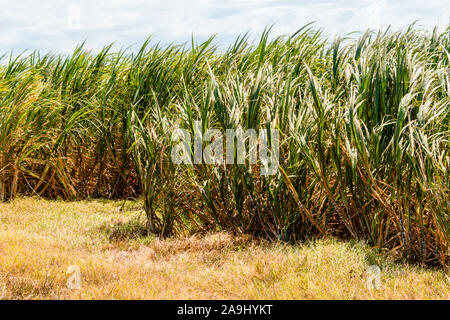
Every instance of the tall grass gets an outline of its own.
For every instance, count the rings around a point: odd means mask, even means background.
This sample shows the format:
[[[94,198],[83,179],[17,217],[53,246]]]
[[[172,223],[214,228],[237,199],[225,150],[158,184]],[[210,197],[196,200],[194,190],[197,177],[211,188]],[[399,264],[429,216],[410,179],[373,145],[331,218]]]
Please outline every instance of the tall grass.
[[[97,197],[116,198],[143,196],[148,219],[147,232],[165,236],[176,233],[188,223],[197,225],[199,230],[220,229],[286,241],[297,241],[319,236],[332,235],[344,238],[365,239],[375,247],[395,249],[411,260],[448,265],[450,194],[449,156],[450,144],[450,53],[449,29],[444,32],[421,30],[413,26],[402,32],[367,32],[356,38],[350,36],[329,41],[308,25],[291,35],[270,39],[270,30],[265,31],[257,43],[250,42],[247,36],[241,36],[224,52],[216,49],[213,38],[199,44],[161,47],[147,40],[137,54],[125,51],[111,52],[111,45],[94,54],[79,46],[71,56],[34,53],[13,58],[3,57],[0,69],[0,200],[7,201],[19,193],[73,199]],[[228,129],[276,129],[280,135],[279,173],[271,176],[260,176],[261,164],[219,165],[197,164],[193,166],[175,165],[170,159],[173,129],[186,128],[194,137],[196,120],[201,120],[203,133],[207,128]]]

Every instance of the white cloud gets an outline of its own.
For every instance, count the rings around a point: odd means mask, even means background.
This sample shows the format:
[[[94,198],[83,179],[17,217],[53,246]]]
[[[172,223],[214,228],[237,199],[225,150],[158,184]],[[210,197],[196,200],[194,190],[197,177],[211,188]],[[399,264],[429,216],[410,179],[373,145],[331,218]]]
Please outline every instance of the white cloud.
[[[152,1],[134,0],[102,0],[98,1],[86,0],[43,0],[39,1],[27,0],[0,0],[0,55],[11,50],[37,49],[68,53],[80,42],[87,39],[87,46],[96,50],[112,42],[124,47],[132,45],[136,47],[152,34],[156,40],[165,43],[190,41],[192,33],[200,40],[204,40],[214,33],[220,34],[216,40],[224,46],[239,34],[251,31],[253,36],[257,37],[267,25],[275,24],[273,31],[274,35],[290,33],[314,19],[317,27],[323,27],[328,34],[342,33],[369,28],[386,27],[391,24],[394,29],[401,28],[418,19],[422,25],[432,26],[437,23],[447,25],[450,14],[450,7],[446,1],[433,0],[423,1],[384,0],[374,1],[362,0],[352,1],[348,0],[342,1],[321,0],[315,1],[264,0],[260,1],[242,0],[221,1],[217,0],[156,0]]]

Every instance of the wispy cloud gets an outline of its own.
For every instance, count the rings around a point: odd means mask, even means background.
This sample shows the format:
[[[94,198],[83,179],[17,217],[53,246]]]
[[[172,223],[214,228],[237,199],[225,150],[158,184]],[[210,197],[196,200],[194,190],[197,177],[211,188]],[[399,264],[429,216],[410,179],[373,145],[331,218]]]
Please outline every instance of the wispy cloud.
[[[330,1],[326,0],[313,1],[265,0],[260,1],[242,0],[221,1],[217,0],[156,0],[152,1],[134,0],[102,0],[98,1],[86,0],[43,0],[39,1],[27,0],[0,0],[0,54],[15,50],[15,51],[40,49],[45,51],[70,52],[80,41],[87,40],[88,46],[96,50],[109,43],[114,42],[123,47],[141,44],[150,34],[154,35],[155,39],[164,43],[189,41],[193,33],[201,41],[214,33],[218,34],[217,41],[224,46],[239,34],[249,31],[256,36],[268,25],[274,24],[274,35],[290,33],[309,22],[314,21],[329,34],[342,33],[369,28],[388,27],[401,28],[416,20],[420,20],[420,24],[430,26],[437,24],[447,25],[450,14],[450,7],[446,1],[431,0],[425,1],[381,0],[377,1],[359,0]]]

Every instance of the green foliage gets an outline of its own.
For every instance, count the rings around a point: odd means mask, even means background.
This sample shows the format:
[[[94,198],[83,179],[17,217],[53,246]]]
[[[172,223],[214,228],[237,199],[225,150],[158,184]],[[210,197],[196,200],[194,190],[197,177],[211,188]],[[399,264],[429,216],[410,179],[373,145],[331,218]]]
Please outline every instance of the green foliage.
[[[449,163],[450,117],[449,29],[445,33],[423,31],[412,26],[405,32],[365,32],[357,39],[348,37],[329,42],[308,24],[292,35],[270,39],[268,28],[256,44],[249,43],[247,35],[240,37],[224,52],[219,52],[213,44],[213,38],[191,47],[174,45],[163,48],[146,41],[137,54],[125,52],[110,53],[110,45],[95,55],[79,47],[68,57],[36,53],[4,61],[0,69],[0,200],[12,199],[18,192],[70,199],[95,197],[118,198],[142,195],[148,220],[147,231],[165,237],[182,230],[186,223],[195,224],[199,230],[222,229],[286,241],[296,241],[325,235],[368,240],[374,247],[398,249],[408,258],[429,263],[448,264],[450,193]],[[176,166],[170,161],[171,134],[176,127],[186,128],[194,137],[194,123],[201,119],[203,133],[207,128],[228,129],[277,129],[280,136],[280,169],[278,175],[260,176],[261,164]]]

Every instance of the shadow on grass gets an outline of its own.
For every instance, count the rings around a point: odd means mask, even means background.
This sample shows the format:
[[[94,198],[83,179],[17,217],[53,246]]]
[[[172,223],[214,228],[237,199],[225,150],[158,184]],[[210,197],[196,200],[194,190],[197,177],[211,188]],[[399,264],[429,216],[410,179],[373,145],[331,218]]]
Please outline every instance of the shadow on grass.
[[[147,233],[145,223],[140,216],[136,216],[125,222],[120,221],[112,223],[105,224],[100,227],[100,230],[106,234],[110,242],[126,241],[139,239],[147,237]]]

